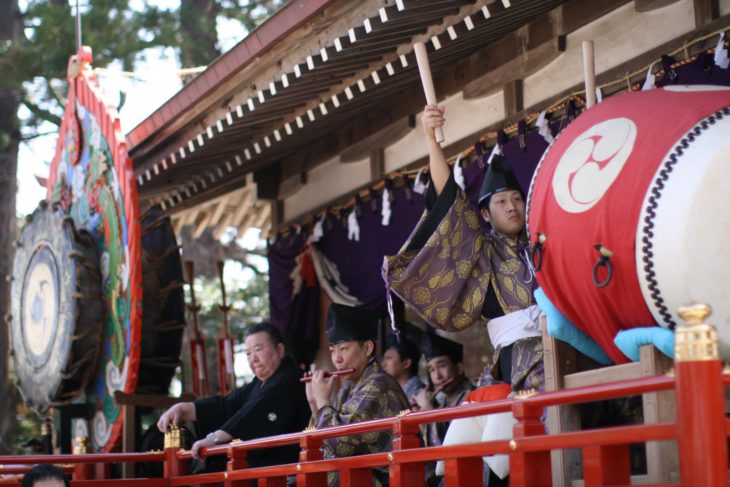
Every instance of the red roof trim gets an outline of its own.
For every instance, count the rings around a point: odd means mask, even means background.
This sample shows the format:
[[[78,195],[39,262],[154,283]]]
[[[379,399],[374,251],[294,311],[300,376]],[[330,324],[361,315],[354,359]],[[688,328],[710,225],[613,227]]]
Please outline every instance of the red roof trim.
[[[126,134],[130,151],[156,131],[155,125],[160,128],[165,126],[178,117],[192,105],[204,98],[209,92],[247,64],[266,52],[277,42],[337,0],[295,0],[277,12],[233,48],[219,57],[203,72],[184,87],[151,115]],[[238,60],[232,64],[231,59]],[[154,117],[155,123],[151,122]]]

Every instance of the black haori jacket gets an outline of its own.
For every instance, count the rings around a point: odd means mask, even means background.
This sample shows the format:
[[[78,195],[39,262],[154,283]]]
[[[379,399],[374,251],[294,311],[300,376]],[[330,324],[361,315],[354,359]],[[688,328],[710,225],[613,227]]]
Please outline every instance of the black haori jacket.
[[[300,432],[307,426],[311,413],[306,397],[304,384],[299,381],[302,373],[292,357],[287,354],[282,361],[280,367],[264,385],[258,378],[225,396],[216,396],[194,401],[196,409],[196,427],[200,438],[219,429],[228,433],[234,438],[246,440],[294,432]],[[257,467],[298,462],[299,445],[295,445],[250,451],[246,459],[249,467]]]

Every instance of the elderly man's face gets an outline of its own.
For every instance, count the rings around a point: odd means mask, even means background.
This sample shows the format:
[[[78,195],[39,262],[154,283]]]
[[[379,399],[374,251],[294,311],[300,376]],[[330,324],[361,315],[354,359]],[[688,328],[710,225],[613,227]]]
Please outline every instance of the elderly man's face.
[[[259,333],[255,333],[247,337],[244,343],[244,348],[248,361],[250,367],[258,379],[264,382],[274,374],[280,365],[285,353],[283,344],[275,345],[264,331]]]

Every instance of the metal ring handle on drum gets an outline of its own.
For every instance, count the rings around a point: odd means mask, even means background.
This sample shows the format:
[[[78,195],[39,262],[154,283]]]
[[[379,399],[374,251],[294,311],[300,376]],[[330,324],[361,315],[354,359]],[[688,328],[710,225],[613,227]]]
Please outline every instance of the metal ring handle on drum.
[[[593,245],[599,253],[599,257],[592,269],[592,280],[595,286],[599,288],[602,288],[608,285],[612,279],[613,273],[613,267],[610,259],[613,253],[600,244]],[[607,273],[606,277],[603,281],[599,281],[598,276],[598,269],[605,266]]]
[[[540,271],[543,263],[543,247],[546,240],[546,236],[542,233],[537,233],[538,237],[532,246],[530,258],[535,272]]]

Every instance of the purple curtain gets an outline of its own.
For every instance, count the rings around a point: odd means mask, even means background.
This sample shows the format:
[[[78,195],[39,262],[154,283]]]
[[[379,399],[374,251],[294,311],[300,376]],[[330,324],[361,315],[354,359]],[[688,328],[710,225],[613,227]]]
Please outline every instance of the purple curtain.
[[[375,200],[375,212],[371,201],[360,204],[360,215],[358,219],[360,230],[360,241],[348,240],[347,219],[350,210],[342,212],[339,219],[330,216],[324,225],[324,235],[316,245],[323,255],[336,265],[339,270],[342,282],[348,289],[350,294],[356,297],[365,308],[385,312],[385,290],[380,271],[384,256],[397,253],[418,221],[424,209],[423,197],[409,189],[400,188],[393,191],[393,200],[391,204],[391,218],[389,226],[383,226],[381,213],[382,199],[380,193]]]
[[[307,240],[306,231],[298,234],[293,233],[279,238],[268,246],[269,276],[270,320],[282,332],[289,352],[293,354],[299,362],[310,363],[316,354],[319,342],[319,303],[320,289],[318,285],[310,287],[304,278],[298,293],[294,294],[294,282],[290,276],[297,265],[297,258],[303,250]]]

